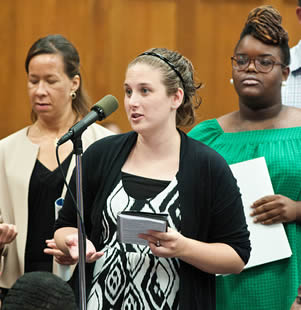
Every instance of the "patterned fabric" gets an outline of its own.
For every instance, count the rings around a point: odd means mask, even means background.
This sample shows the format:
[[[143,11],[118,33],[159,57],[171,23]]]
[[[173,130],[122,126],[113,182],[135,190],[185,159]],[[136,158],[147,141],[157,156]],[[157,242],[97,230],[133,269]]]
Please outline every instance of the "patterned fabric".
[[[230,164],[264,156],[266,160],[275,193],[284,195],[296,201],[301,200],[301,188],[300,184],[301,168],[301,127],[278,129],[271,129],[230,133],[224,133],[216,119],[201,122],[188,135],[205,143],[221,154],[226,160]],[[284,225],[293,254],[289,259],[285,259],[251,268],[238,275],[221,276],[217,277],[216,286],[216,292],[217,310],[288,310],[295,298],[298,287],[301,282],[301,270],[300,266],[301,256],[301,225],[294,222]]]
[[[301,108],[301,41],[300,39],[299,43],[290,50],[291,55],[290,74],[287,80],[286,86],[282,88],[282,103],[286,105],[293,106]]]
[[[179,169],[176,176],[177,180],[177,189],[179,193],[179,203],[181,218],[181,233],[186,237],[205,242],[214,242],[229,243],[245,261],[248,261],[250,250],[249,234],[244,216],[240,194],[235,180],[228,165],[219,154],[204,144],[189,137],[179,129],[181,140]],[[137,141],[138,135],[135,131],[108,137],[95,142],[83,155],[83,197],[85,204],[84,218],[87,236],[99,251],[102,247],[102,224],[103,210],[107,208],[107,199],[120,180],[120,174],[123,166]],[[179,310],[215,310],[215,275],[207,273],[180,259],[179,279],[180,277],[179,304]],[[64,205],[55,224],[55,229],[63,227],[77,227],[77,215],[71,195],[67,193]],[[93,279],[93,272],[95,263],[91,264],[86,264],[87,296],[89,296]],[[74,272],[71,283],[78,298],[78,272]],[[71,191],[76,192],[76,176],[74,173],[69,184]]]
[[[153,255],[148,246],[132,244],[124,244],[117,241],[116,225],[117,221],[117,214],[124,210],[132,210],[157,213],[169,213],[168,222],[168,226],[180,231],[180,222],[179,195],[177,185],[177,180],[175,177],[164,190],[153,198],[142,200],[136,200],[128,195],[124,190],[122,180],[118,184],[107,199],[107,207],[103,212],[102,229],[103,233],[101,242],[106,246],[102,250],[106,253],[95,263],[92,288],[88,300],[88,310],[107,309],[178,309],[179,299],[179,260],[162,258]]]

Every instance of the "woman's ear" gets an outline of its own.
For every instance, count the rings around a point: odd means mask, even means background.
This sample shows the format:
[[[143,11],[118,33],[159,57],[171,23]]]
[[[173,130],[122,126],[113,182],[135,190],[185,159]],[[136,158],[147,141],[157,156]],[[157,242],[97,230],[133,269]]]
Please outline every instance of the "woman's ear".
[[[299,5],[296,9],[296,12],[297,18],[300,24],[301,24],[301,8]]]
[[[178,88],[176,93],[173,95],[173,99],[172,108],[176,110],[182,103],[184,95],[184,92],[182,88]]]
[[[282,69],[282,80],[285,81],[286,81],[289,75],[290,71],[289,67],[287,65],[286,67]]]
[[[71,90],[75,92],[77,91],[80,85],[80,77],[78,74],[76,75],[72,78],[72,83]]]

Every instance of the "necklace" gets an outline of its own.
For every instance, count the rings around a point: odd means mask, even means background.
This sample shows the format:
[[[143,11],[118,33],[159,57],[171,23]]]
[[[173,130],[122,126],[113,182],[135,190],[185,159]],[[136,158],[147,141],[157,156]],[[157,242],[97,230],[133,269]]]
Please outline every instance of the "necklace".
[[[33,124],[29,129],[27,135],[30,140],[34,143],[39,145],[43,144],[48,141],[48,143],[53,145],[56,147],[59,140],[67,131],[67,130],[56,132],[55,135],[50,131],[46,131],[40,128],[37,124]]]
[[[47,126],[42,126],[41,128],[41,124],[37,121],[30,127],[28,133],[28,137],[35,143],[39,144],[48,140],[50,143],[52,143],[56,147],[59,140],[69,129],[70,127],[66,128],[65,126],[63,130],[60,129],[51,131]],[[78,121],[78,116],[76,116],[73,125]],[[51,140],[54,142],[50,142],[49,140]]]

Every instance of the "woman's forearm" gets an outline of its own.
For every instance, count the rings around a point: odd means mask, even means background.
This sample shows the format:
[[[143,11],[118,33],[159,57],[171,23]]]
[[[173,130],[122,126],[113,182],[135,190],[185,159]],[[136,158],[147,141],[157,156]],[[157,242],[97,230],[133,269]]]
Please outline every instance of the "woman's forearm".
[[[243,269],[245,265],[243,261],[234,249],[228,245],[223,243],[206,243],[191,239],[186,238],[186,244],[179,258],[187,263],[188,263],[205,272],[215,274],[219,274],[240,273]]]

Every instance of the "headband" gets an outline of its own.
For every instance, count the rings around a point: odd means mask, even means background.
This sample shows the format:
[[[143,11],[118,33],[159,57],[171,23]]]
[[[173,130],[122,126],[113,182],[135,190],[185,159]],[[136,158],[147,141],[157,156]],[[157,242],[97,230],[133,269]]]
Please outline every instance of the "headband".
[[[183,79],[180,73],[176,68],[168,59],[161,55],[153,52],[145,52],[139,55],[138,56],[138,57],[146,55],[148,55],[156,57],[162,60],[172,68],[172,69],[177,75],[180,79],[184,88],[185,88],[185,84]]]

